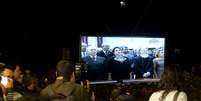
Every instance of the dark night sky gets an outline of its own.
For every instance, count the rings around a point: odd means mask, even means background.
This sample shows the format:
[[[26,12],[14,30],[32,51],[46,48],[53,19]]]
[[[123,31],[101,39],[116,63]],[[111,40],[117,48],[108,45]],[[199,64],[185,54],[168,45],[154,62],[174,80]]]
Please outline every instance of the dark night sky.
[[[61,58],[62,47],[67,47],[71,49],[72,53],[71,58],[76,61],[78,60],[79,35],[84,32],[93,33],[102,33],[98,35],[123,35],[136,36],[134,35],[143,36],[165,36],[168,38],[167,45],[169,51],[175,47],[181,48],[184,52],[187,60],[195,61],[200,61],[200,58],[196,60],[194,56],[199,57],[200,53],[199,46],[199,29],[195,25],[199,23],[198,19],[199,17],[197,12],[198,10],[197,6],[188,2],[180,2],[172,0],[125,0],[127,4],[126,8],[121,8],[118,0],[83,0],[81,1],[74,0],[64,3],[54,3],[56,2],[40,3],[34,6],[29,3],[22,6],[19,5],[10,9],[5,15],[4,23],[5,30],[1,35],[1,50],[2,56],[11,61],[18,62],[30,68],[48,68],[55,66],[56,62]],[[7,13],[12,10],[12,14]],[[188,59],[193,58],[194,60]]]

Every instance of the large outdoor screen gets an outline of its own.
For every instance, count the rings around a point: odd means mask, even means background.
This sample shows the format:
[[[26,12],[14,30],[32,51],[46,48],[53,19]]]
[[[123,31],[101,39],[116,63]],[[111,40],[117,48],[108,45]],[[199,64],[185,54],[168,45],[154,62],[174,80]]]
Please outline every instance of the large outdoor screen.
[[[84,35],[80,37],[80,60],[82,60],[86,65],[86,73],[85,77],[90,81],[116,80],[140,79],[151,78],[149,79],[156,78],[160,78],[164,70],[165,58],[165,38],[163,37],[138,37],[132,36],[134,37],[128,36],[130,37],[120,36],[84,36]]]

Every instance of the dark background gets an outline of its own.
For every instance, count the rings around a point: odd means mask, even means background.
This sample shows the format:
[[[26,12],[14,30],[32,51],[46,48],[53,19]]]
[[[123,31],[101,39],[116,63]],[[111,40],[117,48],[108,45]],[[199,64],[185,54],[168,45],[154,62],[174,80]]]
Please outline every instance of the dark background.
[[[78,61],[79,51],[79,36],[83,33],[89,33],[89,35],[103,35],[126,36],[151,36],[155,37],[162,36],[167,38],[166,49],[167,47],[167,57],[169,61],[173,61],[174,49],[178,48],[182,50],[180,62],[187,65],[200,63],[200,41],[199,32],[200,34],[199,25],[199,9],[195,2],[186,1],[164,0],[124,0],[128,4],[124,7],[120,6],[119,0],[71,0],[73,1],[61,2],[28,2],[9,4],[4,7],[2,15],[2,27],[0,45],[1,45],[0,52],[1,61],[8,63],[19,63],[25,68],[30,68],[36,71],[45,71],[49,68],[55,68],[56,62],[62,58],[62,48],[70,48],[71,52],[71,59],[74,61]]]

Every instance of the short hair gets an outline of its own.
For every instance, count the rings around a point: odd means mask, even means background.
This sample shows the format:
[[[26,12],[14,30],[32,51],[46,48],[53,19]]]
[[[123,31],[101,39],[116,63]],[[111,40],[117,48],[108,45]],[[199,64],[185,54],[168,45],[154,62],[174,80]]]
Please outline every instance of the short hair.
[[[102,47],[107,46],[111,47],[109,46],[111,45],[106,44],[102,44]]]
[[[74,63],[72,61],[62,60],[60,61],[59,61],[56,68],[57,74],[57,76],[63,76],[65,80],[69,81],[70,79],[70,77],[74,71]]]
[[[111,93],[110,98],[114,100],[115,99],[119,97],[117,96],[120,96],[122,92],[121,91],[120,89],[116,88],[114,89],[113,89]]]
[[[10,69],[14,71],[16,68],[15,66],[11,65],[6,65],[5,68]]]
[[[15,71],[15,67],[10,65],[6,65],[0,69],[0,73],[1,73],[6,69],[8,69],[14,72]]]
[[[117,101],[133,101],[134,99],[132,95],[122,94],[120,96],[119,95],[117,99],[114,100]]]

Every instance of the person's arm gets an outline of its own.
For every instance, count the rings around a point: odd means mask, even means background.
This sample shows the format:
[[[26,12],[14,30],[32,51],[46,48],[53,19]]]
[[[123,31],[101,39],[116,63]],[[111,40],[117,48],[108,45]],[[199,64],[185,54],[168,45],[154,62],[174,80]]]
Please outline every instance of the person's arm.
[[[88,91],[89,89],[84,88],[83,84],[81,87],[80,85],[80,87],[76,93],[75,92],[76,98],[75,96],[75,101],[92,101],[92,100]]]
[[[6,88],[0,83],[0,86],[3,94],[6,95],[7,95],[8,92]]]

